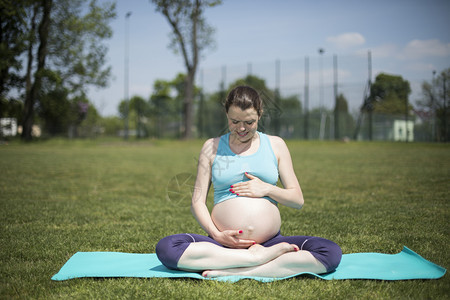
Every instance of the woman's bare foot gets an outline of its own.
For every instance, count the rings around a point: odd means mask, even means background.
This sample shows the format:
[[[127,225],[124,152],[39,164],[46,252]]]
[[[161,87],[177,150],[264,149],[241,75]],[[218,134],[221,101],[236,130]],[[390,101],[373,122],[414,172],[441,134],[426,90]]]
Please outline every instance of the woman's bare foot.
[[[253,269],[253,267],[247,267],[243,268],[237,268],[218,270],[207,270],[202,273],[202,276],[206,278],[212,278],[226,276],[231,276],[236,275],[241,276],[245,276],[248,269]]]
[[[299,247],[296,245],[283,242],[269,247],[265,247],[261,245],[256,244],[247,249],[255,256],[255,266],[264,264],[286,253],[291,252],[299,251]],[[244,268],[234,268],[218,270],[205,270],[202,274],[202,276],[207,277],[213,277],[235,275],[244,275],[247,268],[243,267]]]
[[[299,251],[299,247],[297,245],[284,242],[269,247],[265,247],[259,244],[255,244],[247,249],[254,255],[256,264],[259,265],[267,262],[274,259],[279,256],[285,253]]]

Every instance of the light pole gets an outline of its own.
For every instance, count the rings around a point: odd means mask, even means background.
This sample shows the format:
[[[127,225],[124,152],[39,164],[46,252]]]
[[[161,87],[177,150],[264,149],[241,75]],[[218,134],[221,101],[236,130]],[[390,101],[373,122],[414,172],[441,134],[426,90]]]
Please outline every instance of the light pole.
[[[324,92],[323,81],[323,53],[326,51],[322,48],[319,48],[318,51],[320,55],[319,66],[320,70],[319,71],[319,106],[321,118],[320,125],[319,135],[319,139],[322,140],[324,139],[324,135],[326,119],[326,115],[324,111],[323,110]]]
[[[322,48],[319,48],[318,51],[320,55],[319,66],[320,70],[319,71],[319,89],[320,87],[319,94],[319,102],[320,110],[322,111],[323,102],[324,98],[323,84],[323,53],[326,51]]]
[[[333,61],[334,79],[334,89],[333,87],[335,104],[334,117],[334,139],[338,141],[340,133],[339,130],[339,113],[338,92],[338,59],[336,53],[333,57]],[[331,135],[330,133],[330,139],[332,139]],[[332,124],[330,122],[330,128]]]
[[[435,103],[434,94],[435,90],[434,85],[435,87],[435,80],[436,70],[433,70],[432,73],[431,92],[431,105],[432,129],[432,142],[435,142],[436,140],[436,122]]]
[[[305,56],[305,80],[304,91],[305,97],[304,95],[305,107],[305,116],[304,123],[305,121],[304,130],[304,136],[305,140],[309,140],[309,57]]]
[[[129,17],[130,17],[132,13],[131,12],[127,12],[125,16],[125,47],[124,70],[124,89],[125,107],[124,130],[124,139],[126,140],[128,139],[129,119]]]

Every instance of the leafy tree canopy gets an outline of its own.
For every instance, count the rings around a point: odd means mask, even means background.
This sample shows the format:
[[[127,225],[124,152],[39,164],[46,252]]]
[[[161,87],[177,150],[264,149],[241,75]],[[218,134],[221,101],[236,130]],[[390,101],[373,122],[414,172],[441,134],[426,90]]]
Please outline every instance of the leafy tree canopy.
[[[31,138],[31,126],[34,121],[35,111],[43,119],[45,128],[55,128],[59,131],[64,131],[69,120],[78,120],[78,109],[68,109],[88,100],[85,95],[89,86],[105,87],[109,80],[110,68],[106,63],[107,48],[103,41],[113,36],[109,23],[115,16],[115,4],[105,2],[100,4],[95,0],[45,0],[41,1],[25,0],[3,0],[0,6],[0,21],[1,25],[0,36],[0,96],[3,106],[8,106],[7,111],[15,111],[13,101],[19,99],[25,103],[20,118],[24,127],[23,136],[27,140]]]
[[[382,73],[376,77],[376,81],[372,84],[370,92],[370,97],[374,112],[390,114],[404,114],[408,100],[409,95],[411,92],[410,84],[400,76],[391,75]],[[408,113],[413,108],[408,103]]]
[[[171,35],[172,37],[170,47],[176,52],[180,52],[183,58],[187,73],[185,81],[183,108],[182,112],[184,119],[183,134],[184,138],[191,138],[193,125],[195,82],[195,77],[199,61],[206,48],[213,46],[213,41],[212,36],[215,30],[205,22],[204,13],[205,8],[214,6],[221,3],[221,1],[213,0],[151,0],[156,6],[156,10],[161,13],[167,20],[172,30]]]

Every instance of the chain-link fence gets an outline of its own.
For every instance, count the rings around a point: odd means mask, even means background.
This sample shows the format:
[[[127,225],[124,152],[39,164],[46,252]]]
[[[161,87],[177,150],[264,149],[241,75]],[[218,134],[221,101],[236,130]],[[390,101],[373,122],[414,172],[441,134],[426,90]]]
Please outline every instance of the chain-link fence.
[[[263,82],[263,91],[260,86],[256,87],[262,94],[265,105],[264,114],[258,128],[267,133],[281,136],[290,139],[331,140],[339,139],[405,141],[448,141],[450,132],[449,110],[444,99],[444,109],[437,111],[414,109],[410,115],[400,115],[372,113],[361,113],[361,108],[368,95],[368,81],[374,82],[373,77],[383,71],[374,71],[372,77],[372,60],[369,53],[359,55],[338,56],[321,53],[315,56],[299,58],[237,64],[200,69],[197,73],[196,84],[201,90],[195,100],[194,119],[196,125],[192,128],[195,137],[203,138],[218,136],[228,130],[223,105],[228,90],[236,81],[252,77],[258,82]],[[182,97],[179,95],[173,99],[166,99],[161,103],[152,103],[154,109],[146,109],[143,115],[130,110],[128,132],[130,136],[163,138],[180,138],[183,132]],[[117,117],[101,118],[95,113],[88,111],[86,119],[75,127],[61,129],[59,134],[80,137],[95,137],[105,135],[124,135],[124,121]],[[412,92],[409,96],[409,104],[415,107],[422,96],[422,83],[432,78],[417,78],[412,81],[408,79]],[[0,128],[0,137],[6,137],[10,135],[11,124],[4,120]],[[43,136],[52,136],[47,130],[44,123],[41,127]],[[373,62],[374,70],[378,70],[378,58]]]
[[[280,135],[285,138],[306,139],[344,139],[406,141],[434,141],[433,134],[432,118],[416,115],[362,114],[360,109],[365,99],[369,80],[373,83],[372,72],[372,60],[370,54],[349,56],[326,55],[322,54],[314,57],[307,57],[296,59],[221,66],[214,68],[201,69],[198,74],[197,83],[203,90],[197,109],[197,131],[198,136],[214,136],[220,134],[226,124],[220,99],[210,100],[218,97],[224,100],[228,89],[236,80],[244,78],[250,75],[263,79],[267,87],[275,93],[272,103],[276,103],[279,110],[274,112],[280,116],[279,124],[275,126],[276,116],[270,115],[273,111],[266,109],[266,120],[262,125],[266,132]],[[413,107],[421,96],[420,85],[429,78],[409,80],[412,90],[408,101]],[[279,99],[295,99],[299,102],[297,109],[283,106]],[[345,99],[344,106],[335,111],[336,99],[339,95]]]

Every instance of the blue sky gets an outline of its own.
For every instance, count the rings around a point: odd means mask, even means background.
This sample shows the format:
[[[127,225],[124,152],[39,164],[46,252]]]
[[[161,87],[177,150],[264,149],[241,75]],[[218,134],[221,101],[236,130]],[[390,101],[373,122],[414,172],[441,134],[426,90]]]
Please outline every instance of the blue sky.
[[[304,78],[303,64],[305,56],[310,57],[310,85],[316,84],[318,76],[313,74],[317,68],[319,59],[318,48],[326,49],[323,58],[324,84],[332,85],[332,55],[337,54],[339,63],[339,80],[343,82],[344,90],[346,82],[358,82],[362,87],[367,79],[367,52],[371,50],[372,56],[373,79],[380,71],[398,75],[410,81],[413,92],[409,100],[413,103],[420,93],[420,82],[431,79],[433,69],[438,72],[450,67],[450,1],[446,0],[389,0],[368,1],[338,0],[278,0],[224,0],[223,4],[206,10],[206,19],[216,30],[215,36],[216,48],[206,52],[198,68],[205,71],[203,82],[207,91],[218,87],[222,66],[227,65],[227,83],[246,74],[233,74],[233,67],[246,69],[249,63],[256,67],[263,64],[274,65],[278,58],[281,62],[282,72],[298,63],[299,67],[287,75],[290,79],[285,82],[298,82],[298,94],[302,93]],[[147,99],[151,93],[153,82],[157,79],[171,80],[180,72],[185,72],[183,59],[168,49],[170,28],[163,16],[155,11],[155,7],[147,0],[117,0],[117,17],[111,24],[115,35],[107,43],[109,47],[108,57],[113,76],[107,89],[91,89],[88,96],[103,116],[117,114],[117,106],[124,96],[125,15],[128,11],[132,12],[129,22],[130,59],[129,66],[129,96],[139,95]],[[350,101],[351,106],[357,106],[360,101],[360,96]],[[274,89],[273,78],[267,78],[268,86]]]

